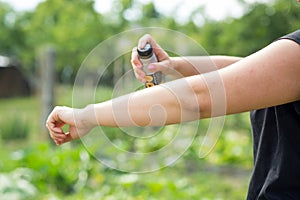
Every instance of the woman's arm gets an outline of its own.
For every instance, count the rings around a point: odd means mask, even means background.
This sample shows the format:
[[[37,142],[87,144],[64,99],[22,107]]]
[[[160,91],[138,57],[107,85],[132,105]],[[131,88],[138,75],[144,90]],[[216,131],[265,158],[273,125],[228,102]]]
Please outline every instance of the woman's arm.
[[[299,78],[300,70],[300,46],[294,42],[287,40],[280,40],[275,42],[258,52],[245,58],[240,61],[219,70],[203,74],[191,76],[146,89],[102,103],[90,105],[83,109],[72,109],[59,107],[50,114],[47,122],[47,126],[53,139],[60,144],[77,138],[86,133],[95,126],[137,126],[160,125],[179,123],[183,121],[187,121],[227,114],[237,113],[292,102],[300,99],[300,82]],[[61,128],[62,124],[71,124],[71,127],[77,127],[83,134],[71,130],[69,134],[65,135]],[[76,120],[74,117],[75,112]]]
[[[241,60],[229,66],[213,72],[192,76],[177,80],[122,97],[110,101],[103,104],[96,104],[94,108],[98,117],[97,122],[93,125],[120,126],[132,126],[136,125],[140,126],[172,124],[184,121],[217,116],[218,114],[211,116],[212,100],[212,93],[224,89],[224,93],[226,102],[226,114],[230,114],[268,107],[298,100],[300,99],[300,46],[294,42],[287,40],[279,40],[258,52]],[[152,109],[154,105],[158,105],[161,109]],[[186,113],[183,119],[182,112]],[[115,110],[115,115],[110,111]],[[123,117],[117,117],[120,113]],[[109,118],[106,113],[110,113]],[[216,103],[221,105],[223,102]],[[120,120],[114,121],[114,118]],[[105,113],[104,117],[101,113]],[[152,113],[152,117],[148,113]]]
[[[144,48],[147,43],[150,43],[153,48],[157,58],[158,58],[159,62],[151,64],[148,68],[148,71],[156,72],[159,71],[163,72],[163,74],[167,75],[171,75],[173,80],[180,78],[209,72],[217,70],[227,66],[236,62],[242,59],[241,57],[227,56],[198,56],[176,57],[169,57],[167,53],[161,48],[149,34],[145,34],[139,41],[138,44],[138,48]],[[145,73],[142,68],[143,68],[142,64],[139,60],[137,52],[137,48],[134,48],[132,52],[131,58],[131,62],[137,79],[145,83]]]
[[[219,71],[223,79],[226,92],[227,106],[227,114],[237,113],[252,110],[283,104],[294,101],[300,100],[300,45],[293,41],[285,39],[281,39],[273,43],[261,50],[234,64],[220,70]]]

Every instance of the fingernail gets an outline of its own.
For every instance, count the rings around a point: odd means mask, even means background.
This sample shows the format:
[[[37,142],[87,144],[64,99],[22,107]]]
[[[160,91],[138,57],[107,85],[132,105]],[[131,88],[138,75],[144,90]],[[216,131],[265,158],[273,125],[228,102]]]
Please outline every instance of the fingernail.
[[[151,70],[155,70],[155,66],[151,64],[149,66],[148,64],[148,69]]]

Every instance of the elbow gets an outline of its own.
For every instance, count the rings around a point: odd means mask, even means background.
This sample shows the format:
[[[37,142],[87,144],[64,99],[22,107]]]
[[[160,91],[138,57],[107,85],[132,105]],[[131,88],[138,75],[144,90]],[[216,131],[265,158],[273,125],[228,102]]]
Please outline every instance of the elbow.
[[[195,81],[191,83],[191,92],[189,100],[185,104],[187,110],[195,115],[198,113],[198,119],[210,118],[213,117],[222,116],[226,114],[226,98],[225,89],[223,83],[220,79],[216,77],[214,73],[208,73],[208,74],[196,77]]]
[[[183,116],[188,116],[190,117],[186,117],[189,121],[191,120],[195,120],[199,119],[208,118],[211,116],[211,100],[210,95],[208,89],[205,84],[191,84],[191,86],[188,92],[185,96],[189,97],[187,98],[182,98],[184,99],[181,103],[182,110]]]
[[[196,103],[192,106],[191,106],[188,108],[194,110],[194,112],[198,112],[199,118],[200,119],[208,118],[211,117],[211,97],[208,89],[205,84],[205,86],[203,86],[197,85],[193,87],[194,96],[195,100]]]

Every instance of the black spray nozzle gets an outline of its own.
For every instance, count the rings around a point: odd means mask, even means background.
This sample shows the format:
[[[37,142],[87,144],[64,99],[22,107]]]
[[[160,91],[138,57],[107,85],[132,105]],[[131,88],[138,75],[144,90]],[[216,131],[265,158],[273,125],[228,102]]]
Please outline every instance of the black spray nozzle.
[[[140,48],[137,49],[138,55],[142,58],[147,58],[151,57],[153,53],[153,49],[149,43],[147,43],[144,48],[140,49]]]

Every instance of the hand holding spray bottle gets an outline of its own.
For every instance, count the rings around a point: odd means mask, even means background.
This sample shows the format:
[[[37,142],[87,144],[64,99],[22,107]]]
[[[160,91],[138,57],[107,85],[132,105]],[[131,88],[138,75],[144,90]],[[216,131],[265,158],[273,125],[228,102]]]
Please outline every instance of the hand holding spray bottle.
[[[137,50],[139,58],[143,65],[143,70],[145,71],[146,75],[145,79],[146,79],[145,87],[147,88],[160,84],[162,81],[162,72],[149,72],[148,67],[149,64],[156,62],[158,62],[158,61],[154,53],[152,46],[148,43],[147,43],[144,48],[140,49],[139,47]]]

